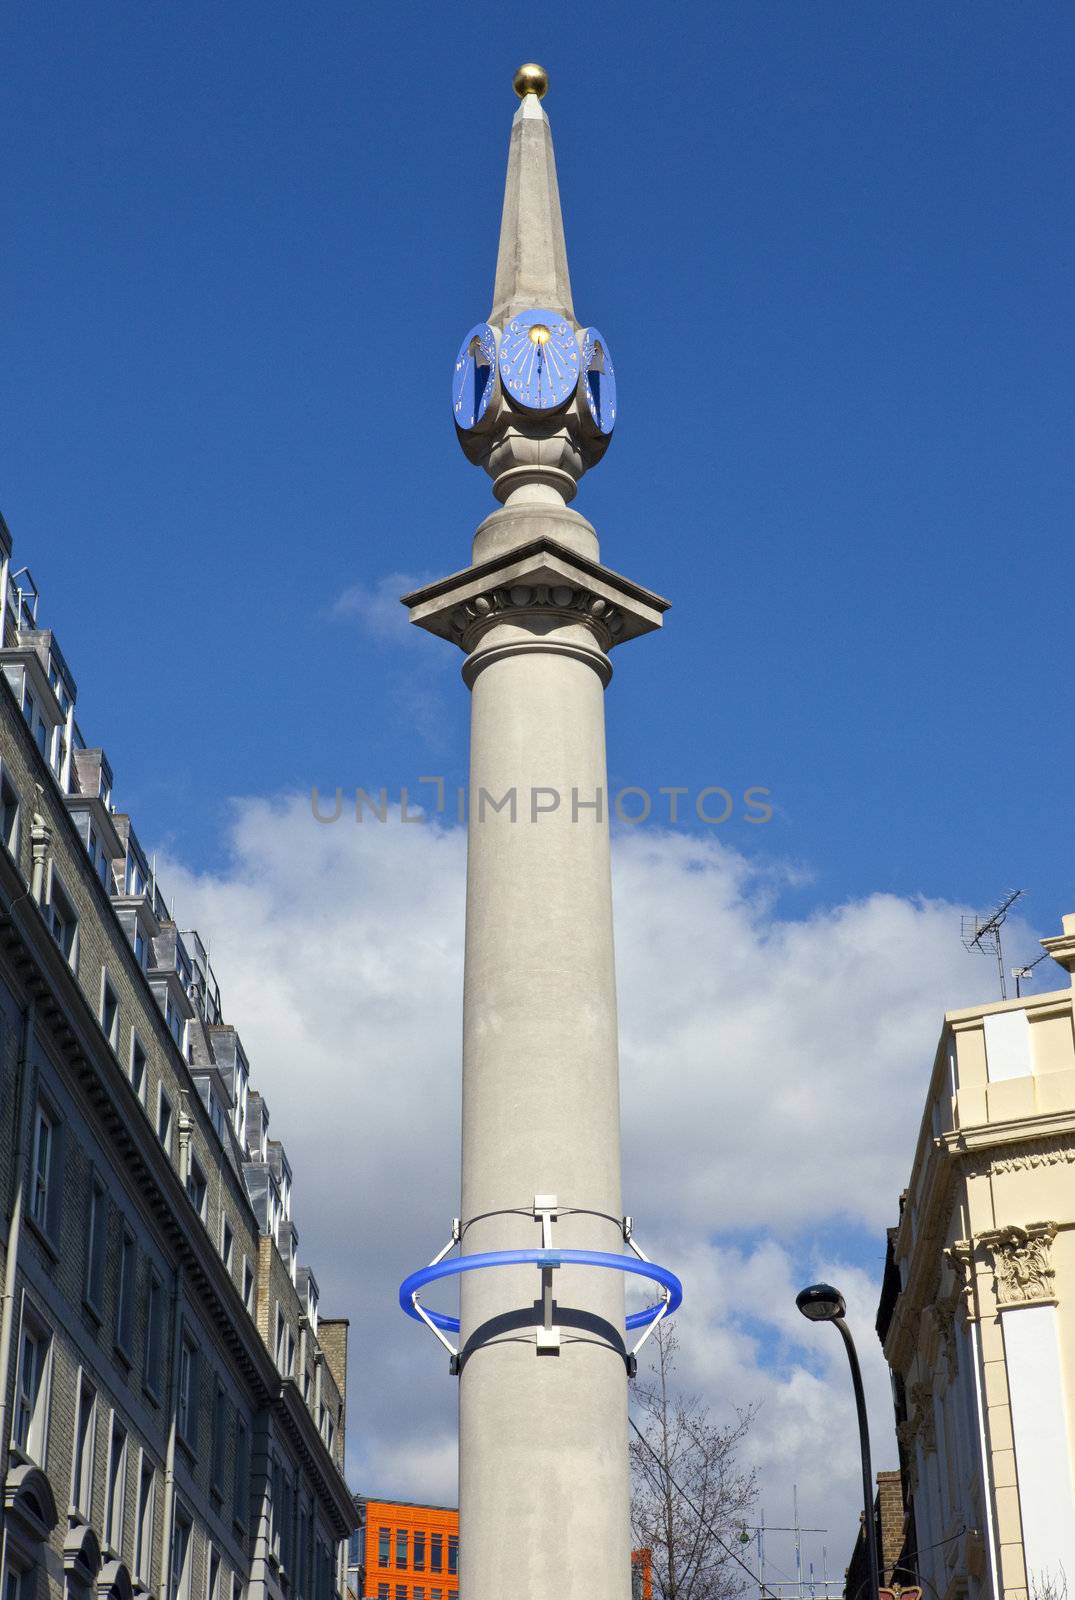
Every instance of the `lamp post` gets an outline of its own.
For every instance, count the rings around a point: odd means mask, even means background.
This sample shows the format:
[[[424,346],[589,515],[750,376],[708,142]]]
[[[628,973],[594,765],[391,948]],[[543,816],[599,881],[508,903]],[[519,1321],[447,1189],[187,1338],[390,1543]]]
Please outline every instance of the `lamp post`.
[[[807,1319],[816,1322],[827,1321],[835,1324],[843,1340],[847,1352],[857,1413],[860,1443],[864,1514],[864,1535],[867,1551],[872,1592],[870,1600],[878,1600],[881,1581],[881,1570],[873,1512],[874,1491],[867,1415],[860,1367],[855,1346],[845,1319],[846,1306],[842,1294],[831,1285],[820,1283],[803,1288],[796,1297],[797,1307]]]

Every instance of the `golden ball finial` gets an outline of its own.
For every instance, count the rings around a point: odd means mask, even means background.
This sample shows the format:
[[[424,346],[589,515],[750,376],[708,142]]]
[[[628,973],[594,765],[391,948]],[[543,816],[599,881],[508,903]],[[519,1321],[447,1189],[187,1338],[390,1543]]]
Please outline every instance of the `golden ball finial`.
[[[533,62],[526,62],[519,67],[513,78],[513,88],[520,99],[531,93],[536,94],[540,100],[548,90],[548,74],[542,66]]]

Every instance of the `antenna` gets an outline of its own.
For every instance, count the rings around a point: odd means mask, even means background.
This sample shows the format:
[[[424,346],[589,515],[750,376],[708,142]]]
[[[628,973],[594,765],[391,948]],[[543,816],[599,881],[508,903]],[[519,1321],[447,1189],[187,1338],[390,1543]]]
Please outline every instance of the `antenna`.
[[[983,919],[975,915],[964,915],[961,924],[961,937],[966,950],[994,956],[997,962],[1001,999],[1007,999],[1001,936],[1001,929],[1010,909],[1026,892],[1020,888],[1009,892],[999,905]]]
[[[1011,968],[1011,974],[1016,983],[1016,998],[1021,997],[1021,983],[1030,979],[1034,969],[1045,959],[1049,952],[1044,952],[1032,962],[1024,966]]]

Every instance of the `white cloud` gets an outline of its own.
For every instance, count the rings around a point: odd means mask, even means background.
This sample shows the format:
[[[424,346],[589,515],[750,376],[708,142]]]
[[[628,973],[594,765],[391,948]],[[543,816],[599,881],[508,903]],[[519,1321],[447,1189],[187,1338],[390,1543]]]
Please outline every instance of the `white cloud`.
[[[895,1460],[886,1376],[872,1327],[885,1234],[906,1179],[943,1008],[981,996],[984,972],[960,948],[956,907],[878,895],[801,916],[782,914],[779,897],[791,880],[778,864],[760,867],[715,840],[640,828],[617,839],[615,878],[623,1069],[625,1199],[646,1250],[681,1273],[688,1291],[678,1322],[685,1378],[720,1412],[761,1400],[751,1443],[769,1523],[790,1521],[792,1483],[798,1483],[804,1522],[824,1526],[830,1571],[842,1571],[857,1523],[857,1444],[844,1352],[833,1330],[805,1323],[793,1307],[796,1288],[826,1274],[843,1287],[859,1338],[876,1435],[875,1465]],[[316,1269],[326,1310],[351,1316],[350,1463],[354,1486],[409,1498],[453,1499],[455,1390],[443,1351],[396,1306],[398,1281],[445,1242],[458,1191],[458,1121],[465,843],[461,829],[351,821],[318,826],[306,798],[236,805],[232,863],[222,875],[196,875],[174,862],[161,872],[187,923],[209,933],[228,1015],[239,1029],[293,1165],[301,1253]],[[791,1545],[773,1535],[769,1559],[787,1567]],[[868,1238],[876,1271],[864,1273],[855,1247]]]
[[[421,586],[425,579],[393,571],[369,583],[358,582],[344,590],[332,605],[329,614],[334,619],[355,621],[363,632],[378,642],[388,642],[398,646],[413,640],[418,634],[410,625],[407,612],[401,603],[401,597]]]

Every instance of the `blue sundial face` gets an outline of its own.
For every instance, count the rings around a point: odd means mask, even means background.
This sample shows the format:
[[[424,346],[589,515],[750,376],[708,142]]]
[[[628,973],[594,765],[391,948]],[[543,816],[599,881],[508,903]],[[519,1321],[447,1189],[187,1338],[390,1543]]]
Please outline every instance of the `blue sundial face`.
[[[557,408],[568,401],[576,389],[579,370],[579,352],[572,327],[559,315],[548,310],[537,309],[517,314],[505,328],[501,340],[499,362],[501,381],[510,398],[527,409],[543,411]]]
[[[615,424],[617,411],[616,386],[614,369],[605,340],[597,328],[590,327],[585,330],[582,342],[583,393],[591,418],[602,434],[611,434]]]
[[[457,355],[452,378],[452,402],[454,419],[460,429],[469,430],[478,426],[486,413],[495,388],[496,354],[495,335],[488,323],[479,323],[468,332]]]

